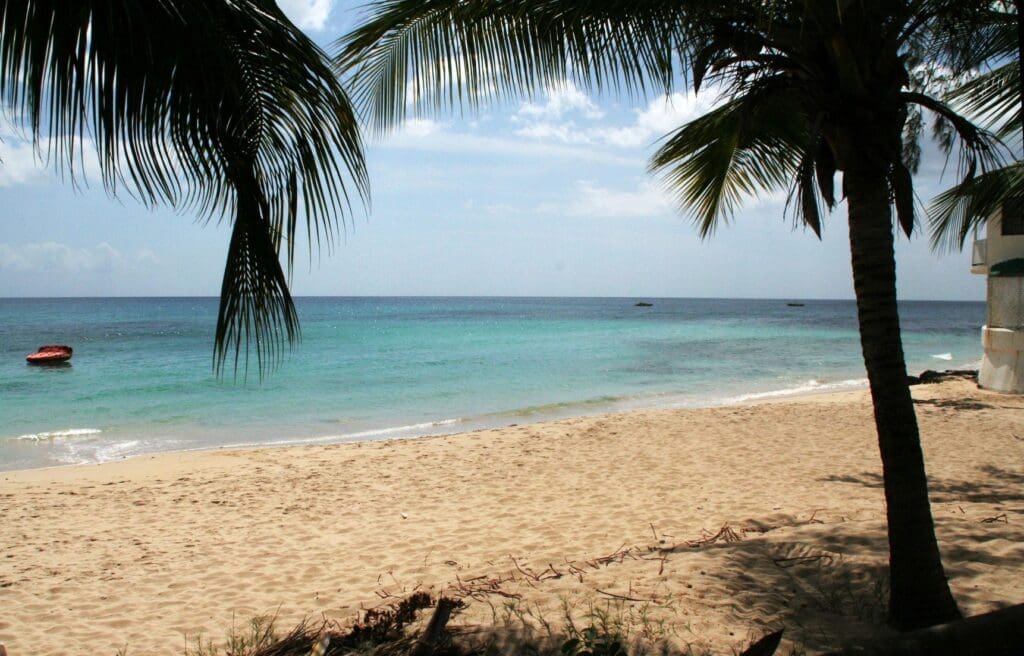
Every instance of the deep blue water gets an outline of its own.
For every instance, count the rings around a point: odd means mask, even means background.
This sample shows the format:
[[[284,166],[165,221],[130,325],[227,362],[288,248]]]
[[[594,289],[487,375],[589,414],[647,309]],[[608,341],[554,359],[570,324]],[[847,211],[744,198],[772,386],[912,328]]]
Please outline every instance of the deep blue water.
[[[214,298],[0,299],[0,470],[108,460],[146,452],[251,444],[370,439],[444,432],[644,406],[708,405],[794,391],[844,388],[864,384],[853,301],[806,301],[803,307],[789,307],[784,300],[700,299],[650,299],[652,308],[634,307],[637,299],[579,298],[298,298],[303,341],[262,384],[252,371],[246,380],[215,377],[210,364],[217,302]],[[985,312],[983,302],[902,302],[900,309],[909,370],[975,365],[981,356],[979,334]],[[27,366],[23,357],[45,343],[67,343],[76,349],[71,367],[49,368]]]

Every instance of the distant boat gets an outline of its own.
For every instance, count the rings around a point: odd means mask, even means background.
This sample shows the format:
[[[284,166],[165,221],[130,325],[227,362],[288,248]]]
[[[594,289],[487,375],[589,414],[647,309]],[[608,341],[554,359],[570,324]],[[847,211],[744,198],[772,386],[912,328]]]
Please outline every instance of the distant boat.
[[[45,345],[40,347],[36,352],[26,356],[26,361],[30,364],[44,365],[47,364],[58,364],[68,361],[72,356],[73,351],[70,346],[62,345]]]
[[[654,304],[647,302],[638,302],[633,306],[638,307],[650,307]]]
[[[788,305],[786,306],[793,307],[803,307],[806,305],[803,303],[791,302],[786,304]]]

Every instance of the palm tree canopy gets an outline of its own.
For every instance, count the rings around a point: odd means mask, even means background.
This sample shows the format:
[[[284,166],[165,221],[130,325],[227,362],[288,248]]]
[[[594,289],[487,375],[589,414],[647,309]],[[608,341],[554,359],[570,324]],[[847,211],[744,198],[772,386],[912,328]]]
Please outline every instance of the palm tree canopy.
[[[672,89],[686,54],[686,27],[676,1],[665,0],[487,0],[464,2],[456,0],[380,0],[367,6],[370,17],[366,23],[338,41],[337,67],[341,73],[350,74],[353,99],[363,110],[371,128],[382,132],[403,121],[410,106],[417,111],[454,109],[464,104],[474,108],[483,101],[522,97],[570,79],[589,90],[610,90],[636,96]]]
[[[1020,61],[1019,20],[1015,3],[993,3],[981,18],[985,24],[976,27],[975,38],[960,41],[967,52],[960,55],[966,67],[982,71],[948,93],[948,101],[968,116],[976,117],[1005,141],[1021,146],[1024,121],[1024,90],[1021,83]],[[928,212],[933,248],[961,249],[971,234],[999,210],[1006,199],[1024,196],[1024,165],[1017,161],[1000,168],[963,180],[934,199]],[[984,70],[994,62],[995,66]]]
[[[650,168],[659,174],[683,211],[694,217],[702,235],[709,235],[721,220],[728,220],[744,197],[763,191],[788,190],[793,218],[820,234],[823,204],[830,209],[835,205],[834,174],[862,158],[886,170],[900,225],[909,236],[917,220],[911,174],[916,167],[918,126],[905,120],[922,107],[940,116],[957,140],[964,179],[993,168],[1001,157],[996,139],[914,84],[908,63],[923,53],[949,67],[978,55],[939,47],[966,22],[987,9],[989,3],[952,0],[845,0],[826,2],[740,0],[734,3],[669,1],[573,0],[381,0],[369,6],[369,20],[339,42],[338,66],[351,80],[354,99],[376,130],[386,130],[401,121],[408,112],[443,111],[484,101],[532,94],[569,79],[585,89],[643,95],[669,93],[680,81],[716,87],[726,101],[721,107],[671,133],[652,159]],[[868,123],[897,126],[897,133],[873,130],[871,143],[843,143],[845,126]]]
[[[349,189],[365,198],[367,181],[356,117],[323,52],[288,21],[272,0],[134,0],[126,3],[103,0],[6,0],[0,24],[0,91],[6,112],[27,129],[36,144],[58,168],[74,177],[86,143],[94,144],[105,188],[114,195],[123,190],[149,206],[161,203],[233,224],[218,318],[214,362],[219,372],[230,354],[247,365],[251,347],[262,372],[298,334],[297,318],[279,256],[285,240],[290,271],[300,216],[304,216],[311,245],[331,237],[350,208]]]

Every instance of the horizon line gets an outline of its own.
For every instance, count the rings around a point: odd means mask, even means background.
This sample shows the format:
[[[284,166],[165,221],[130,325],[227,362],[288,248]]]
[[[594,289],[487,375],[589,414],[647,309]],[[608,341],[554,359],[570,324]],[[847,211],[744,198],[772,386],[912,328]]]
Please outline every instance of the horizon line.
[[[738,300],[856,302],[854,297],[837,298],[782,296],[654,296],[632,295],[628,296],[614,295],[482,295],[460,294],[407,294],[385,295],[354,294],[338,295],[312,295],[293,295],[292,299],[599,299],[648,300]],[[139,299],[219,299],[219,295],[115,295],[111,296],[91,295],[80,296],[0,296],[0,300],[84,300]],[[938,299],[898,298],[898,302],[953,302],[986,303],[986,299]]]

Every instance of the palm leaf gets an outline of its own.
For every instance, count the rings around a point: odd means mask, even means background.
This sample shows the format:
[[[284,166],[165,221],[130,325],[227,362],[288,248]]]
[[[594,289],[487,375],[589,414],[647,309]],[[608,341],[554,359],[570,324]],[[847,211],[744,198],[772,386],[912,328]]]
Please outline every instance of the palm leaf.
[[[898,223],[907,237],[911,237],[916,223],[914,190],[911,173],[907,166],[900,161],[895,163],[890,174],[890,182]]]
[[[940,63],[955,75],[982,68],[992,63],[1018,57],[1018,19],[1013,1],[967,0],[926,0],[918,13],[932,22],[931,29],[917,32],[927,40],[923,45],[927,59]]]
[[[949,105],[927,95],[916,92],[903,92],[898,96],[908,103],[914,104],[929,110],[948,123],[960,147],[958,158],[959,176],[962,180],[968,180],[976,175],[1001,166],[1005,161],[1006,148],[996,136],[980,127],[967,118],[953,110]]]
[[[351,86],[356,104],[365,111],[372,129],[383,131],[402,121],[410,105],[415,110],[449,110],[462,105],[474,107],[485,101],[527,96],[569,80],[586,89],[638,95],[669,92],[684,69],[680,61],[688,55],[688,17],[673,0],[519,0],[464,2],[460,0],[380,0],[370,5],[368,21],[338,42],[337,67],[352,78]],[[688,11],[693,12],[713,2],[694,2]]]
[[[1024,164],[1019,162],[979,175],[964,181],[936,197],[932,202],[928,215],[931,232],[931,242],[934,249],[961,249],[972,232],[985,223],[1008,199],[1024,197]]]
[[[38,144],[47,138],[48,156],[59,169],[75,173],[81,144],[92,142],[99,158],[103,184],[112,195],[124,190],[148,206],[164,203],[210,217],[235,221],[217,330],[215,364],[219,371],[228,352],[249,357],[244,322],[259,318],[264,331],[255,347],[261,367],[284,340],[294,341],[299,335],[286,285],[271,273],[283,248],[291,267],[300,212],[305,218],[311,246],[331,239],[350,210],[349,189],[365,199],[367,181],[356,117],[323,52],[286,19],[272,0],[137,0],[129,3],[104,0],[8,0],[0,24],[0,94],[8,114],[23,124]],[[239,261],[262,270],[273,284],[250,284],[235,274]]]
[[[719,220],[729,220],[744,197],[786,188],[800,166],[801,156],[807,142],[806,120],[786,95],[748,93],[733,97],[719,107],[688,123],[669,136],[652,158],[649,169],[660,174],[661,180],[682,211],[690,213],[698,225],[702,237],[709,236]]]
[[[1007,63],[964,84],[949,94],[948,99],[960,112],[973,116],[992,127],[1002,139],[1020,139],[1021,119],[1021,92],[1020,62],[1015,60]]]

